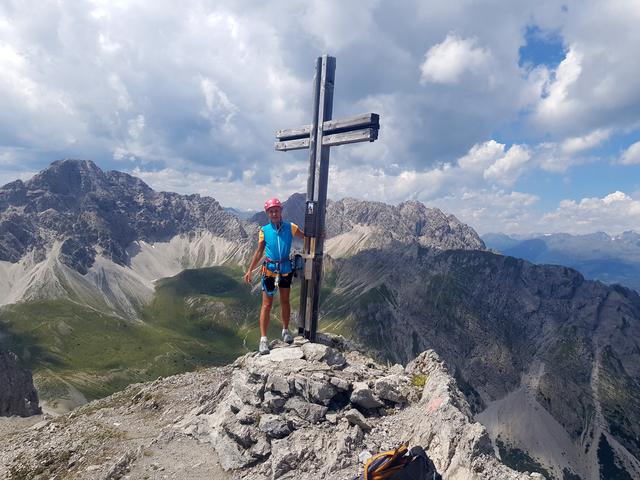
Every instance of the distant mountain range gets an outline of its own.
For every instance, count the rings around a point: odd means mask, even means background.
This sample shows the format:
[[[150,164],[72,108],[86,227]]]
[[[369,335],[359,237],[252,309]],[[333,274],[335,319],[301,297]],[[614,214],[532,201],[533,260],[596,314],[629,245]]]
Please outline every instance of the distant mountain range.
[[[431,347],[448,363],[476,416],[486,427],[504,462],[515,468],[539,471],[557,479],[640,478],[640,296],[631,289],[588,281],[578,271],[562,266],[539,265],[489,251],[475,231],[452,216],[414,201],[394,206],[345,198],[327,205],[327,257],[321,301],[320,328],[355,340],[381,360],[404,363]],[[90,161],[60,161],[26,182],[17,181],[0,188],[0,306],[0,346],[16,352],[34,371],[34,381],[44,402],[65,401],[71,406],[104,395],[129,384],[207,365],[228,363],[239,354],[256,349],[259,288],[242,285],[242,272],[256,243],[261,213],[245,221],[228,213],[212,198],[155,192],[138,179],[119,172],[103,172]],[[285,202],[285,217],[302,224],[304,197],[297,193]],[[278,336],[277,318],[269,334]],[[297,308],[298,294],[293,291],[293,311]]]
[[[256,211],[242,210],[231,207],[225,207],[224,210],[228,213],[242,220],[244,220],[248,219],[252,217],[257,213]]]
[[[590,279],[599,280],[608,284],[617,283],[640,291],[640,233],[629,231],[615,236],[601,232],[585,235],[573,235],[562,233],[542,235],[524,238],[514,237],[498,233],[491,233],[481,236],[487,247],[507,255],[528,260],[535,263],[563,265],[574,268]]]

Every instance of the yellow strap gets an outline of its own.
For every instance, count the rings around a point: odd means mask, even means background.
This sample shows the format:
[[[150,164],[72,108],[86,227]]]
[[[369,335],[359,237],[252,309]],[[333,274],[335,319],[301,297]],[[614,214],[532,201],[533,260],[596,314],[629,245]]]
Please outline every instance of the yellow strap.
[[[384,480],[390,477],[396,473],[404,469],[405,465],[397,465],[388,469],[383,472],[375,472],[372,479],[370,480]]]
[[[381,467],[380,471],[388,470],[398,457],[402,456],[406,453],[407,449],[407,445],[403,444],[402,443],[393,453],[393,454],[390,459],[386,464]]]
[[[275,273],[266,268],[267,267],[263,265],[262,268],[262,274],[269,277],[276,277],[278,274]]]
[[[391,467],[391,464],[399,457],[404,455],[408,448],[408,444],[402,444],[396,449],[383,452],[377,454],[368,459],[364,466],[364,480],[382,480],[390,475],[384,471],[394,473],[401,468]],[[383,465],[373,473],[373,477],[369,477],[368,469],[372,462],[382,457],[386,457],[390,457],[389,461]]]

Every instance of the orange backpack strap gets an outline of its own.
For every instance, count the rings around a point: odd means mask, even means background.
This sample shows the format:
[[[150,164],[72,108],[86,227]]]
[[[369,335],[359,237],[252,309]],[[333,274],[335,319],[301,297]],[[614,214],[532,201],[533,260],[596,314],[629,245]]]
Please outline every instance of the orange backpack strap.
[[[393,474],[402,469],[405,465],[395,465],[398,459],[406,454],[408,448],[408,444],[402,444],[394,450],[387,451],[379,453],[368,459],[364,466],[364,480],[383,480]],[[384,457],[389,457],[388,461],[378,467],[376,467],[374,471],[369,474],[369,468],[373,462]]]

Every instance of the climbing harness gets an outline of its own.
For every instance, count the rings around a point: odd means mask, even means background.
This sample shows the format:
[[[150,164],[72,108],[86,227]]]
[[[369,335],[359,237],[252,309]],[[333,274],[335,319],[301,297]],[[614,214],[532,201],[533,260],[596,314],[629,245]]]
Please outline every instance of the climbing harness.
[[[277,261],[267,258],[263,261],[262,274],[262,287],[266,294],[270,297],[274,296],[279,286],[280,280],[280,267],[281,261]],[[274,290],[269,290],[266,285],[266,279],[268,276],[271,277],[275,276],[274,285]],[[267,267],[271,264],[275,264],[275,270],[272,270]],[[269,272],[270,274],[266,273]]]

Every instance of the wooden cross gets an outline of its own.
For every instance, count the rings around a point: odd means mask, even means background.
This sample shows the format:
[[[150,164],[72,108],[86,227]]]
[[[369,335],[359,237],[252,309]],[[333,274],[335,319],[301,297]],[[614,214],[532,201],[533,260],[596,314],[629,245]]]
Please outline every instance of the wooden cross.
[[[379,115],[372,113],[332,121],[333,96],[335,79],[336,58],[324,55],[317,58],[313,87],[313,124],[301,127],[277,131],[275,149],[281,151],[309,149],[309,165],[304,226],[305,237],[302,257],[305,261],[304,274],[301,287],[300,308],[298,323],[298,332],[312,341],[316,340],[320,286],[322,273],[326,204],[329,166],[330,147],[344,144],[368,141],[372,142],[377,139],[379,127]]]

